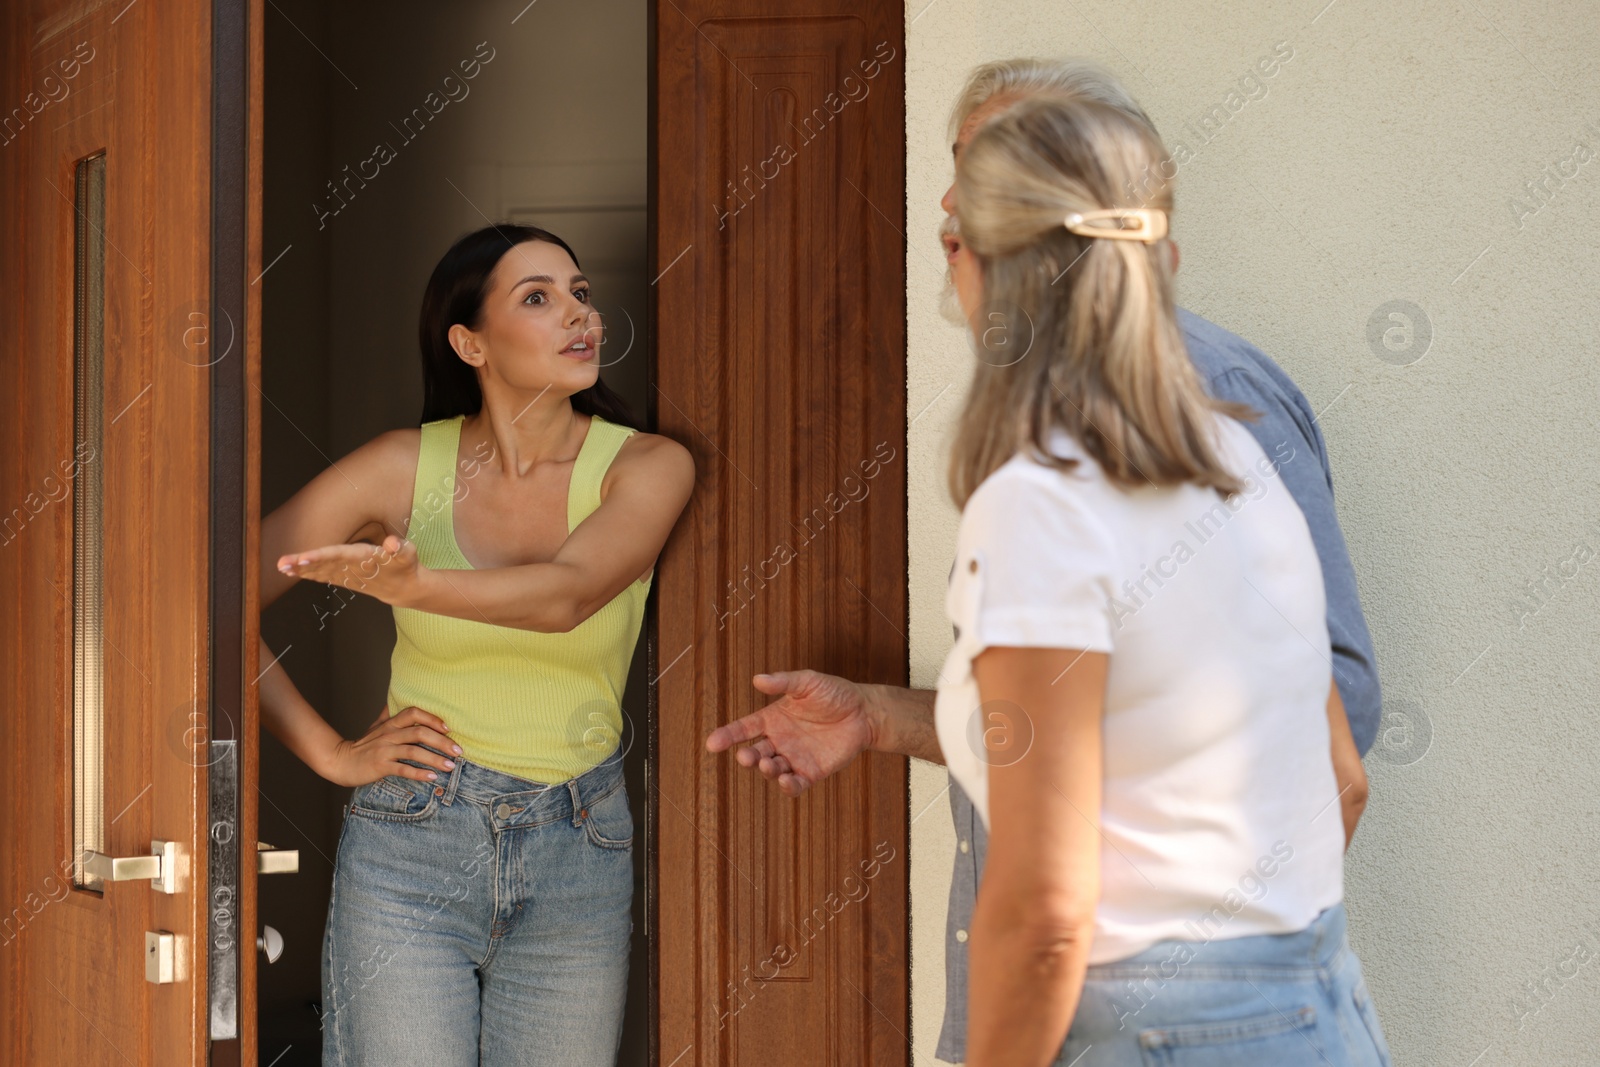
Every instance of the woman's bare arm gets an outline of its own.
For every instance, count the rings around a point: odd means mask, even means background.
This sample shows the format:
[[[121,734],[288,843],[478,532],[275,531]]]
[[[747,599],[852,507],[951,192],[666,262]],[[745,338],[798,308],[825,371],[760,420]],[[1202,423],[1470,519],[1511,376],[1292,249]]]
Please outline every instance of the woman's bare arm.
[[[419,429],[387,431],[324,470],[262,520],[259,557],[260,603],[264,610],[298,580],[277,570],[277,560],[304,544],[345,544],[357,538],[404,532],[404,522],[409,518],[412,484],[420,441]]]
[[[386,432],[326,469],[262,521],[259,559],[260,603],[263,611],[296,581],[278,570],[276,560],[298,544],[328,544],[402,529],[401,523],[409,516],[419,431],[414,429]],[[389,773],[421,778],[428,773],[397,761],[401,756],[444,769],[444,758],[416,746],[423,743],[448,751],[459,751],[443,732],[448,728],[432,714],[410,709],[390,723],[385,711],[363,739],[348,742],[307,702],[262,639],[260,646],[262,670],[259,700],[263,725],[320,776],[344,785],[358,785]]]
[[[1064,1041],[1083,989],[1100,890],[1099,822],[1103,774],[1102,716],[1109,657],[1104,653],[1054,649],[992,647],[975,658],[973,668],[985,713],[986,750],[990,836],[969,942],[968,1067],[1050,1063]]]
[[[298,553],[285,574],[349,587],[394,605],[457,618],[543,632],[566,632],[579,625],[652,567],[689,497],[694,483],[693,459],[687,449],[670,438],[641,434],[630,439],[612,465],[602,504],[572,531],[551,561],[481,570],[437,570],[420,566],[414,546],[391,534],[380,547],[337,545]]]

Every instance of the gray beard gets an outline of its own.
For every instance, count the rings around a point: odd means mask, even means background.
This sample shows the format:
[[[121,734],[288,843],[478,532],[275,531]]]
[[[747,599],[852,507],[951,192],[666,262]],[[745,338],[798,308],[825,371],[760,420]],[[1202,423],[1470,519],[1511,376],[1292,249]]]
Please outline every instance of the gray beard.
[[[944,276],[944,284],[939,297],[939,314],[950,324],[963,327],[968,325],[961,308],[953,277],[953,268],[947,261]],[[942,256],[944,251],[942,239],[946,234],[959,234],[959,220],[953,216],[946,216],[939,226],[938,233],[941,240],[940,250]]]

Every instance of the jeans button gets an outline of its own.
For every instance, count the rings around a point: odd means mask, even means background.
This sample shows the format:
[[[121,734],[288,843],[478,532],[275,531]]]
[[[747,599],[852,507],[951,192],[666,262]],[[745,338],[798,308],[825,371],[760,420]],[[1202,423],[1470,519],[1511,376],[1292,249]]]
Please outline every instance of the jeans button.
[[[512,812],[510,805],[506,803],[500,803],[496,809],[495,813],[498,818],[503,819],[509,818]]]

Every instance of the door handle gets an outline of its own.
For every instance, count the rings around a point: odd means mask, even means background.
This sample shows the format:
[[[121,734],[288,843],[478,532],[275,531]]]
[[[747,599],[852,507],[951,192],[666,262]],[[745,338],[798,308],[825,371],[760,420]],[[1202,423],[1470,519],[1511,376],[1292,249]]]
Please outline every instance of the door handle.
[[[298,873],[298,850],[281,850],[265,843],[258,842],[257,851],[257,874]]]
[[[112,882],[117,881],[149,880],[153,888],[168,895],[177,893],[179,859],[177,842],[152,840],[150,855],[123,857],[115,857],[92,850],[84,850],[84,869],[90,876]]]

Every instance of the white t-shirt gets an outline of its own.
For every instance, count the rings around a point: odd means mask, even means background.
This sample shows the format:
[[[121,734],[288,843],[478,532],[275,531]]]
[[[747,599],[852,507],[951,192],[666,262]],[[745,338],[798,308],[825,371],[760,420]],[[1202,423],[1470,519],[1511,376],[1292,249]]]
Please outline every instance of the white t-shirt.
[[[941,671],[936,706],[937,734],[951,773],[989,824],[985,730],[1008,727],[1003,718],[984,715],[970,661],[990,646],[1080,649],[1110,654],[1104,711],[1101,892],[1090,964],[1125,959],[1164,939],[1198,941],[1301,930],[1342,897],[1343,830],[1326,716],[1332,665],[1320,565],[1303,516],[1263,449],[1240,423],[1219,415],[1219,458],[1248,485],[1226,503],[1215,491],[1192,486],[1128,489],[1114,485],[1074,438],[1058,433],[1052,452],[1081,459],[1071,473],[1050,468],[1020,452],[981,483],[963,511],[946,607],[959,633]]]

